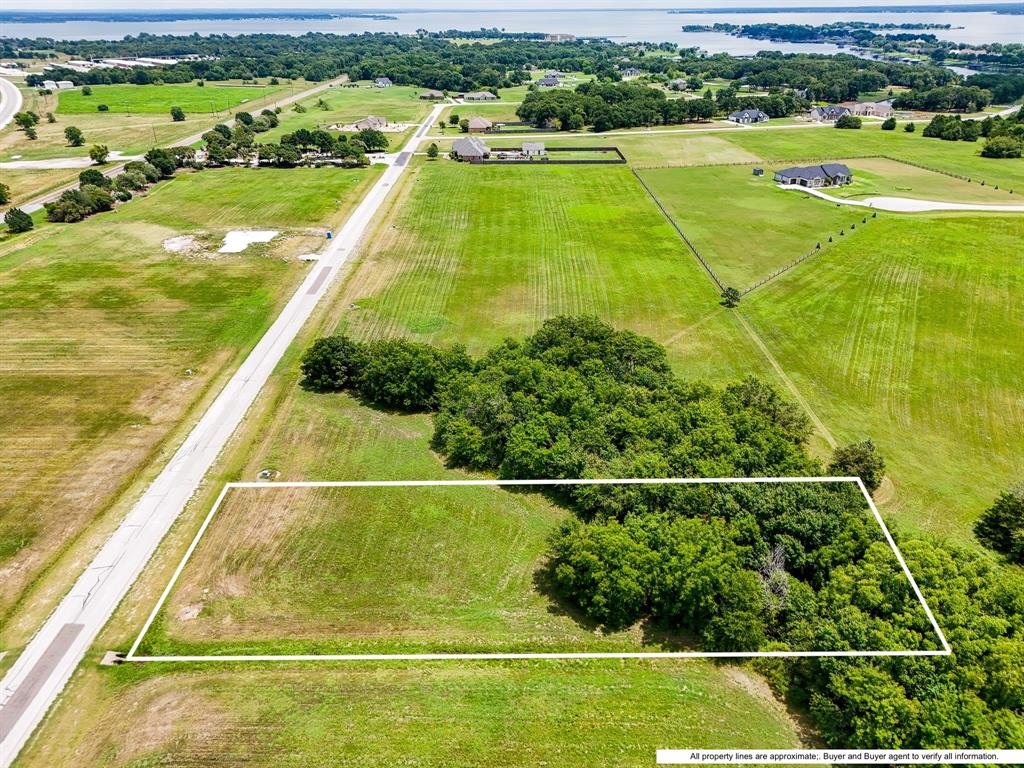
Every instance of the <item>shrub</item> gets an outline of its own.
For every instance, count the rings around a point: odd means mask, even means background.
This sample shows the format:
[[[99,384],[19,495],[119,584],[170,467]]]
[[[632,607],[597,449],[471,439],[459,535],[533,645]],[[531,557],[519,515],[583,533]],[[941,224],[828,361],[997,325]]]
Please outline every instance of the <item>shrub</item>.
[[[994,136],[988,139],[982,149],[981,154],[983,157],[1001,159],[1022,157],[1022,150],[1024,150],[1024,143],[1019,139],[1009,136]]]
[[[235,114],[236,121],[241,124],[247,126],[251,126],[254,120],[253,116],[249,112],[241,111]]]
[[[870,439],[861,442],[839,447],[834,450],[832,460],[828,468],[829,473],[838,476],[856,476],[861,478],[869,492],[874,492],[880,485],[885,473],[885,462]]]
[[[21,233],[32,229],[34,225],[33,219],[30,215],[19,208],[11,208],[4,214],[4,220],[10,232],[15,233]]]
[[[97,107],[98,111],[103,112],[109,111],[109,106],[106,104],[99,104]]]
[[[156,169],[162,177],[169,177],[173,175],[178,166],[177,159],[173,150],[164,148],[153,148],[146,153],[145,158],[146,162]]]
[[[10,200],[10,189],[8,185],[0,182],[0,205],[6,205]]]
[[[170,114],[174,122],[184,121],[186,117],[184,110],[179,106],[172,106],[170,110]]]
[[[91,168],[83,171],[79,174],[79,183],[82,185],[90,185],[107,188],[112,186],[112,180],[99,171]]]
[[[1012,562],[1024,565],[1024,483],[1011,490],[1000,495],[992,506],[985,510],[975,525],[974,530],[978,540],[987,547],[1006,556]]]
[[[87,85],[83,85],[81,92],[83,96],[91,96],[93,92],[91,86]]]
[[[125,166],[125,173],[140,173],[147,183],[154,183],[160,180],[161,176],[159,170],[149,162],[136,160],[128,162]]]
[[[888,131],[894,131],[897,125],[896,117],[890,117],[883,121],[881,126],[881,130]]]
[[[860,129],[862,126],[862,122],[861,118],[850,114],[844,114],[836,120],[835,127],[838,129]]]
[[[907,133],[914,133],[916,130],[916,124],[912,122],[905,124],[904,131]]]

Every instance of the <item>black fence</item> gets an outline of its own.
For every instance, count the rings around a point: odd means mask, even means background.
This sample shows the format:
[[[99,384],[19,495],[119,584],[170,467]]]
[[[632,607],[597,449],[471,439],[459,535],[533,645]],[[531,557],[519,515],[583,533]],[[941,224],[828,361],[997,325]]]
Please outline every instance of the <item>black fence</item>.
[[[601,147],[554,147],[546,148],[547,156],[526,156],[519,147],[496,147],[491,149],[491,156],[500,153],[516,153],[518,158],[490,159],[470,159],[471,163],[477,165],[497,164],[512,165],[615,165],[624,164],[628,161],[618,148],[614,146],[605,146]],[[554,159],[549,155],[570,152],[600,152],[614,155],[614,158],[568,158]]]

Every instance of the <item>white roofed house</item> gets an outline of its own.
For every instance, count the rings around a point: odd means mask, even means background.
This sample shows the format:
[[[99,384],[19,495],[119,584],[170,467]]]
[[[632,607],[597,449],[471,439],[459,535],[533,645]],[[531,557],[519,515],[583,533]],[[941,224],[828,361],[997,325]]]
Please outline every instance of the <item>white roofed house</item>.
[[[62,80],[56,82],[56,86],[58,90],[66,90],[75,88],[73,81]]]
[[[374,87],[382,88],[394,85],[390,78],[385,76],[375,78],[374,83]]]
[[[522,153],[527,157],[545,157],[547,154],[545,144],[542,142],[523,142],[522,147]]]

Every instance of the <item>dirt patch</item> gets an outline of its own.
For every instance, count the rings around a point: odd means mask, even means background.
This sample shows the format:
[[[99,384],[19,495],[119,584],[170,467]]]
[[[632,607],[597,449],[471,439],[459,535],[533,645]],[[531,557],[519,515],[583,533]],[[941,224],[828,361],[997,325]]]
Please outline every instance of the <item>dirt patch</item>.
[[[197,252],[202,250],[202,246],[192,235],[181,235],[163,240],[162,245],[166,252],[178,254],[188,254]]]
[[[756,700],[775,712],[792,727],[804,745],[810,747],[818,746],[819,740],[817,735],[812,726],[804,715],[792,712],[774,693],[765,678],[744,667],[728,665],[721,668],[727,678],[732,683]]]

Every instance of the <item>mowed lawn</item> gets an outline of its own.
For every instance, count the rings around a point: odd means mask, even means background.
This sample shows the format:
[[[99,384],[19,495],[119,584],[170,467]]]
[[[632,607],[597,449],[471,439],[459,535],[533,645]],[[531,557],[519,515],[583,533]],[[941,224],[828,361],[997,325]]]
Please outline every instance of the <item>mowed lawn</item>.
[[[1003,491],[1020,481],[1024,441],[1024,275],[1019,248],[1024,232],[1024,217],[946,215],[882,218],[820,259],[813,259],[747,297],[741,308],[809,401],[842,442],[873,438],[886,458],[892,487],[883,487],[878,498],[902,526],[969,540],[972,521]]]
[[[155,764],[173,768],[217,764],[245,765],[257,768],[307,768],[311,766],[420,766],[424,768],[502,766],[583,768],[598,765],[651,766],[658,748],[679,746],[713,748],[796,748],[802,745],[795,724],[769,696],[763,682],[742,668],[699,662],[601,661],[397,664],[378,666],[366,664],[244,667],[204,666],[193,668],[128,665],[112,670],[86,666],[19,764],[23,768],[138,768]]]
[[[745,165],[680,168],[647,169],[640,171],[641,177],[726,285],[743,289],[780,267],[817,249],[828,250],[834,241],[857,237],[876,222],[869,212],[834,205],[803,193],[779,189],[769,174],[754,177],[751,167]]]
[[[296,112],[293,106],[286,107],[280,115],[281,122],[278,127],[261,135],[261,141],[274,141],[284,134],[303,128],[311,129],[350,124],[370,115],[383,116],[391,123],[415,122],[424,118],[431,108],[432,102],[419,99],[418,95],[423,89],[410,86],[394,86],[380,89],[360,84],[359,88],[336,86],[299,102],[306,112]],[[398,135],[389,133],[393,146],[398,144]],[[319,106],[321,99],[327,108]]]
[[[994,185],[971,183],[965,180],[885,158],[858,158],[847,161],[854,175],[854,183],[827,192],[837,197],[854,199],[875,196],[887,196],[955,202],[1007,205],[1023,204],[1024,196],[1011,195],[1007,189],[999,189]]]
[[[375,488],[232,490],[204,536],[162,614],[160,626],[145,638],[142,651],[157,655],[191,653],[499,652],[660,649],[656,638],[645,644],[642,628],[601,636],[589,622],[579,621],[542,588],[548,539],[569,514],[538,494],[484,487]]]
[[[251,101],[261,100],[282,90],[288,86],[264,83],[256,85],[227,84],[221,85],[209,81],[203,86],[193,83],[136,85],[130,84],[106,85],[93,85],[91,94],[86,96],[81,88],[60,92],[57,113],[65,115],[80,114],[90,114],[98,111],[98,105],[106,104],[113,113],[166,113],[174,106],[179,106],[187,113],[214,113],[232,109]]]
[[[418,163],[397,197],[392,218],[379,229],[344,288],[337,306],[337,327],[360,338],[403,336],[438,343],[461,343],[477,353],[509,336],[527,336],[547,318],[561,314],[594,314],[617,326],[649,335],[665,345],[683,376],[731,380],[762,367],[760,353],[723,306],[709,278],[630,171],[620,166],[475,167],[443,160]]]
[[[289,258],[323,245],[322,226],[332,226],[378,171],[298,170],[254,171],[227,169],[182,176],[157,186],[147,197],[73,225],[48,225],[0,245],[0,390],[6,413],[0,444],[0,466],[6,480],[0,493],[0,614],[3,645],[22,638],[8,621],[23,592],[84,529],[107,509],[201,396],[237,363],[263,331],[307,267]],[[237,255],[215,254],[227,229],[272,226],[284,231],[278,240]],[[203,251],[191,256],[167,253],[162,241],[182,235],[193,235]],[[45,610],[45,600],[33,602],[33,610]]]

